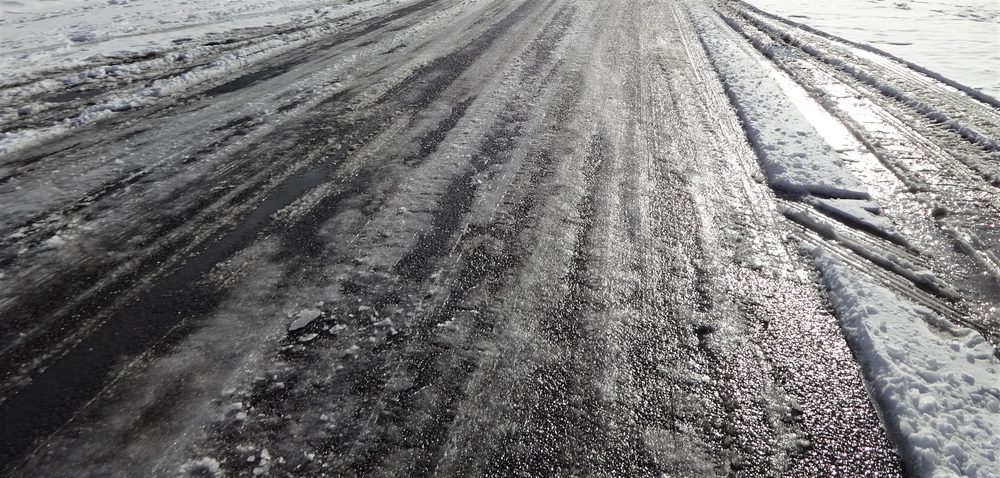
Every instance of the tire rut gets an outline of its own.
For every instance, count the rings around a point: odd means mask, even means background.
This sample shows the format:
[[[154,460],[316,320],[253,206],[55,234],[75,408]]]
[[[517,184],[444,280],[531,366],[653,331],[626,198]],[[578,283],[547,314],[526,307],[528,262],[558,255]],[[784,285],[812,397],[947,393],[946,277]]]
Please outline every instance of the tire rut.
[[[161,340],[182,320],[195,322],[217,306],[226,291],[202,284],[201,278],[217,264],[251,243],[270,224],[270,216],[334,174],[346,151],[329,160],[291,177],[269,191],[264,200],[219,239],[205,246],[176,269],[158,280],[120,308],[112,308],[112,304],[120,300],[119,291],[132,291],[140,277],[162,270],[162,266],[130,276],[103,289],[64,315],[62,321],[72,323],[75,317],[105,316],[82,339],[41,369],[30,373],[28,380],[18,379],[17,392],[10,393],[0,405],[0,413],[10,418],[0,439],[4,444],[2,461],[11,463],[37,440],[52,432],[72,417],[73,413],[107,383],[108,374],[114,374],[122,357],[136,356]],[[476,58],[528,13],[530,2],[526,2],[461,49],[437,60],[414,73],[384,97],[383,104],[371,117],[332,134],[345,138],[369,138],[386,127],[400,105],[409,111],[421,110],[436,98],[469,67]],[[38,336],[42,343],[33,342],[30,349],[45,350],[52,347],[52,336]],[[19,361],[9,360],[4,374],[9,380],[18,366],[34,354],[29,354]],[[366,177],[353,178],[359,184],[365,184]],[[160,251],[161,257],[170,257],[172,251]],[[316,147],[315,140],[305,144]]]

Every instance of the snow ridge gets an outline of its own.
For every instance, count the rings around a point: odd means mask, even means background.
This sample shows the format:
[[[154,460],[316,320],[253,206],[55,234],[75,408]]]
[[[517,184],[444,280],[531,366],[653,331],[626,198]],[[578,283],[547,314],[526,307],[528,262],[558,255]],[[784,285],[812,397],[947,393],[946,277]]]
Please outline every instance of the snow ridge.
[[[808,194],[847,199],[869,199],[869,194],[858,180],[846,170],[837,154],[787,96],[772,76],[777,70],[751,55],[756,53],[744,50],[731,36],[735,36],[732,31],[721,29],[718,24],[701,15],[694,14],[695,23],[703,33],[700,37],[724,83],[728,95],[744,125],[748,138],[758,154],[772,187],[780,190],[798,194]]]
[[[923,307],[906,302],[888,290],[852,270],[829,252],[817,247],[812,252],[847,340],[860,357],[866,375],[913,472],[921,476],[960,476],[977,477],[1000,476],[1000,361],[987,341],[976,331],[955,326]]]
[[[244,72],[265,61],[341,31],[344,20],[355,15],[359,18],[377,15],[378,11],[390,4],[380,0],[368,0],[350,3],[314,4],[307,0],[288,0],[294,4],[269,16],[247,19],[231,13],[221,13],[212,9],[245,8],[238,2],[222,5],[196,0],[219,21],[204,31],[195,23],[159,34],[158,41],[140,42],[140,33],[156,32],[157,24],[142,24],[131,26],[136,30],[103,48],[102,42],[79,44],[68,49],[77,56],[53,47],[61,57],[54,70],[42,69],[32,62],[33,56],[9,48],[36,38],[38,26],[35,22],[45,22],[46,16],[21,20],[30,27],[0,41],[0,55],[9,55],[10,68],[0,73],[0,156],[5,156],[59,136],[77,128],[97,123],[119,112],[171,102],[194,93],[205,85]],[[92,101],[79,104],[45,100],[45,94],[74,91],[99,93]],[[32,121],[33,115],[66,106],[54,120]],[[143,4],[152,14],[162,8],[172,11],[171,5]],[[81,58],[92,46],[98,54]],[[82,22],[80,27],[99,28]],[[24,122],[28,127],[12,126]],[[278,23],[266,22],[267,17]]]

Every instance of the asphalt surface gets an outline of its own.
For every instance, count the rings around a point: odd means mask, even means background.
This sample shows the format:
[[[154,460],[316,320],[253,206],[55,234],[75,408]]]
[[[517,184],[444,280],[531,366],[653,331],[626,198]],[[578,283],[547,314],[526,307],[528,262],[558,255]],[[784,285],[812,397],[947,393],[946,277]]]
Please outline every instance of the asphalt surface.
[[[760,167],[688,15],[699,2],[477,1],[428,0],[387,5],[378,14],[340,19],[336,33],[200,88],[174,103],[131,111],[5,160],[9,173],[2,181],[29,192],[3,221],[0,368],[0,462],[4,472],[22,476],[172,476],[176,473],[293,476],[662,476],[899,476],[903,470],[825,298],[793,236],[804,234],[776,210],[792,198],[776,196],[761,180]],[[953,267],[953,280],[972,292],[967,303],[941,305],[967,320],[989,306],[996,284]],[[952,210],[988,218],[993,213],[967,205],[968,192],[945,192]],[[991,249],[995,224],[968,220]],[[926,213],[913,226],[941,235]],[[990,317],[972,324],[995,335]],[[985,177],[966,167],[966,184]],[[289,332],[290,323],[303,317],[309,324]],[[53,247],[52,237],[71,238],[68,245]]]

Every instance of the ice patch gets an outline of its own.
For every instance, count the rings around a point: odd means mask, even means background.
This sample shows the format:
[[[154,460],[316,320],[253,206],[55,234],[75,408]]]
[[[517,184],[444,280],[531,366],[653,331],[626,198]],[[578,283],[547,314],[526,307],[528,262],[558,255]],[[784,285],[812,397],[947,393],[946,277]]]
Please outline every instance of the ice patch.
[[[66,244],[66,240],[58,235],[54,235],[42,243],[47,247],[54,248],[58,248]]]
[[[205,457],[197,460],[192,460],[184,464],[180,470],[182,476],[199,477],[211,477],[220,476],[220,463],[215,459],[209,457]]]
[[[296,318],[289,326],[287,331],[292,332],[305,328],[313,321],[321,316],[323,314],[319,309],[311,308],[302,310],[296,314]]]
[[[1000,359],[995,358],[993,348],[975,331],[958,327],[946,322],[928,309],[908,302],[887,289],[856,273],[842,262],[821,248],[816,248],[813,253],[846,338],[861,357],[864,373],[872,385],[875,396],[898,440],[902,453],[919,476],[1000,476]],[[950,330],[943,332],[931,328],[929,321],[938,327],[945,326]]]

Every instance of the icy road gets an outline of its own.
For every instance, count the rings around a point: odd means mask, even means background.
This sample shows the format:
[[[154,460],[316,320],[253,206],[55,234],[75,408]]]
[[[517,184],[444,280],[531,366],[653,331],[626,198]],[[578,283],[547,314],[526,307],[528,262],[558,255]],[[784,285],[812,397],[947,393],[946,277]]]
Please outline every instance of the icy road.
[[[65,10],[4,14],[0,105],[0,475],[37,476],[1000,476],[1000,101],[916,65],[730,0],[497,0],[186,2],[182,12],[156,10],[172,2],[67,2]]]

